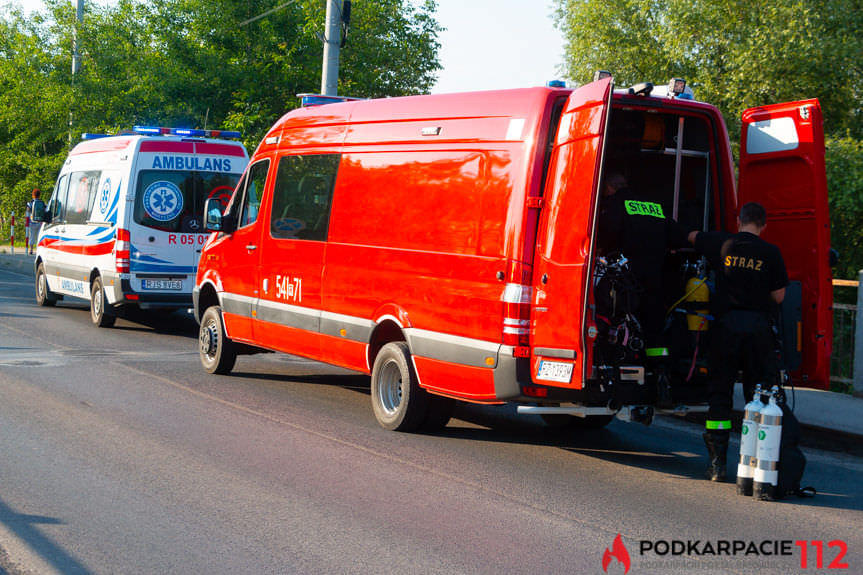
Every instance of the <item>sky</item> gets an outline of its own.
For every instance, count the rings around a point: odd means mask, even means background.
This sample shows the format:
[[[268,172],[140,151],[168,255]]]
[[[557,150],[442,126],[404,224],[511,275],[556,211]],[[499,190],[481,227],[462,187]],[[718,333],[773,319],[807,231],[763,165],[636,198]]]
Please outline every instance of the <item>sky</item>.
[[[434,93],[540,86],[545,85],[547,81],[562,78],[559,69],[563,59],[563,39],[559,31],[553,26],[551,1],[547,0],[438,0],[438,20],[447,30],[440,35],[441,50],[440,55],[442,66]]]
[[[438,74],[438,80],[431,92],[438,93],[539,86],[545,85],[547,81],[562,78],[559,69],[563,60],[563,35],[553,26],[551,0],[438,0],[438,20],[446,30],[440,34],[441,49],[439,55],[443,68]],[[26,10],[42,9],[42,0],[0,0],[0,7],[13,3],[21,6]],[[100,5],[112,0],[96,0]]]

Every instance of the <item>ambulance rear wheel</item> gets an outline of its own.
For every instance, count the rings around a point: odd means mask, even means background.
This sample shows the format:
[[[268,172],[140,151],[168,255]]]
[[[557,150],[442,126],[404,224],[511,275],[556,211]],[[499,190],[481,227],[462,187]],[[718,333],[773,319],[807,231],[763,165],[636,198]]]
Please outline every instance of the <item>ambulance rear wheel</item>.
[[[108,304],[107,299],[104,293],[103,285],[100,275],[93,280],[91,287],[90,310],[91,320],[97,327],[110,327],[114,325],[116,317]]]
[[[57,298],[50,290],[48,285],[47,278],[44,268],[44,264],[40,263],[37,270],[36,277],[36,283],[35,287],[36,295],[36,301],[39,306],[50,307],[56,305]]]
[[[202,365],[207,373],[220,374],[228,374],[234,367],[237,355],[236,345],[226,335],[222,318],[221,308],[217,306],[210,306],[205,312],[202,318],[199,334],[199,354]]]
[[[606,415],[598,415],[582,417],[562,414],[543,414],[540,416],[547,427],[558,429],[568,428],[569,429],[598,429],[606,426],[616,417],[612,414]]]
[[[410,359],[410,350],[405,342],[392,342],[383,346],[375,359],[371,376],[371,400],[374,413],[379,424],[386,429],[397,431],[413,431],[419,428],[426,416],[428,407],[428,393],[420,387]]]

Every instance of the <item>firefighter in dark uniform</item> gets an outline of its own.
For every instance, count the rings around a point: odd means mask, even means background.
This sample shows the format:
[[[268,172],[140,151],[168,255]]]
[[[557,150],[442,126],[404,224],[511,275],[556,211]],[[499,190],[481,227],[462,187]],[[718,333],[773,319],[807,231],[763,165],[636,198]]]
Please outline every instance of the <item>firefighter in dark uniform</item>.
[[[660,401],[670,401],[670,391],[663,370],[669,354],[663,334],[665,325],[665,302],[663,286],[663,268],[668,249],[688,245],[685,232],[670,215],[666,215],[661,204],[637,195],[628,187],[626,179],[620,172],[611,171],[605,176],[598,231],[598,243],[602,256],[619,252],[629,260],[629,265],[640,286],[639,303],[635,314],[644,332],[646,361],[649,377],[659,384]]]
[[[688,239],[708,260],[716,274],[715,322],[708,362],[710,377],[708,385],[709,408],[704,439],[710,459],[707,475],[712,481],[724,481],[726,472],[726,455],[731,427],[730,418],[733,400],[733,386],[739,369],[743,370],[744,396],[750,398],[756,383],[768,389],[775,383],[778,366],[774,336],[771,322],[784,298],[788,279],[780,249],[759,237],[766,224],[766,212],[759,203],[747,203],[741,208],[738,220],[738,233],[690,231]]]

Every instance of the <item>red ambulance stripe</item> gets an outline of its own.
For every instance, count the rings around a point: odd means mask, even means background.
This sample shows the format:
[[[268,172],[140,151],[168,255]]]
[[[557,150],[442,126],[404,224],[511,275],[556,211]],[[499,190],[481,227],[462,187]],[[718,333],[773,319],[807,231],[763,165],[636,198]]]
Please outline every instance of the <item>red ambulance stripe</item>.
[[[149,140],[141,141],[140,152],[157,152],[180,153],[186,153],[190,154],[194,153],[194,144],[191,142],[169,141]]]
[[[215,143],[196,143],[195,146],[196,153],[200,154],[219,155],[230,156],[245,157],[243,149],[238,145]]]
[[[111,138],[102,138],[94,140],[81,142],[70,152],[70,156],[83,154],[121,150],[127,148],[132,138],[121,138],[113,137]]]
[[[43,239],[40,245],[46,248],[66,253],[84,255],[101,255],[110,254],[113,250],[114,244],[114,240],[105,243],[86,245],[71,245],[63,240],[51,239]]]

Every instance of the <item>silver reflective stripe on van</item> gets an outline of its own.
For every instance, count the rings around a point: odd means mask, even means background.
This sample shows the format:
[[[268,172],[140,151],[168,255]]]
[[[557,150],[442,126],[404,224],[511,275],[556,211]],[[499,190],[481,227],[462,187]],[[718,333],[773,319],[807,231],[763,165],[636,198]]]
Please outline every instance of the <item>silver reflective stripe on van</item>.
[[[321,318],[321,311],[304,307],[264,300],[258,300],[256,304],[256,319],[289,327],[314,332],[320,332]]]
[[[369,343],[375,324],[372,320],[283,303],[264,300],[223,292],[220,296],[224,312],[288,327],[331,336],[344,338],[361,343]],[[494,369],[498,366],[498,357],[503,344],[415,328],[404,328],[404,333],[412,353],[419,356],[446,362],[470,366]]]
[[[497,365],[498,353],[502,344],[414,328],[405,328],[404,332],[412,353],[421,356],[448,362],[477,367],[493,368]],[[494,358],[494,363],[490,364],[485,362],[488,357]]]
[[[252,317],[252,309],[255,299],[245,296],[227,293],[222,293],[221,302],[223,312],[250,318]]]
[[[320,332],[326,335],[337,337],[342,337],[349,340],[363,343],[367,343],[370,339],[375,325],[373,321],[346,315],[323,311],[321,315]],[[345,334],[340,333],[344,328]]]

